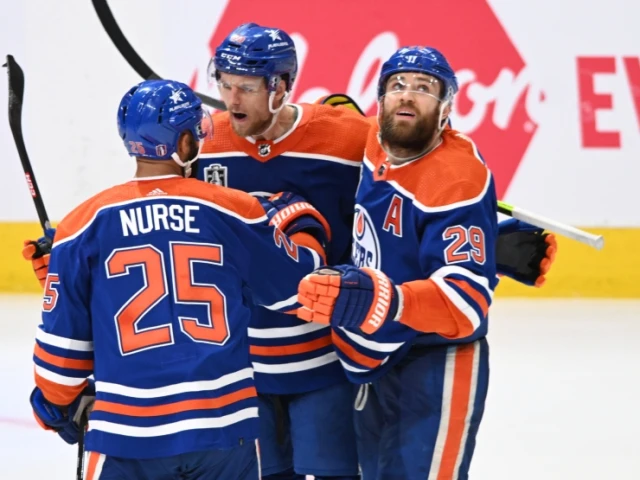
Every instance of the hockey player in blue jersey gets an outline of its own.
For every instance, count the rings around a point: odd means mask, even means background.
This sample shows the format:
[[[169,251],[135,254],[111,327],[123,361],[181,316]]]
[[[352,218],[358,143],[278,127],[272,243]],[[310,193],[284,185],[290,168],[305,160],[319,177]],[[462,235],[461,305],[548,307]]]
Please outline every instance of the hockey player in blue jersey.
[[[214,115],[215,136],[203,146],[197,178],[250,192],[271,193],[286,190],[300,194],[322,213],[331,227],[331,239],[327,254],[328,263],[343,263],[349,260],[354,197],[370,122],[354,110],[323,105],[298,105],[286,103],[297,74],[297,59],[293,40],[282,30],[247,23],[235,29],[217,48],[209,69],[210,78],[216,83],[228,111]],[[332,344],[330,327],[300,321],[295,315],[286,315],[257,306],[251,311],[250,348],[260,406],[260,444],[263,474],[267,480],[305,479],[305,475],[313,475],[318,479],[346,480],[359,478],[352,405],[353,387],[346,378]]]
[[[383,66],[379,80],[379,127],[370,131],[364,164],[356,199],[352,257],[353,264],[321,269],[300,283],[298,316],[306,320],[333,326],[334,343],[347,375],[353,382],[362,385],[357,400],[356,424],[359,457],[364,480],[427,479],[438,480],[467,479],[478,428],[483,414],[489,375],[487,333],[488,311],[496,284],[496,245],[498,234],[495,190],[492,175],[471,139],[448,126],[448,118],[458,85],[453,71],[440,51],[425,47],[409,47],[398,50]]]
[[[100,193],[81,204],[62,220],[56,231],[44,293],[42,321],[37,333],[34,356],[36,388],[30,399],[40,425],[58,432],[68,443],[78,442],[79,420],[89,400],[95,399],[89,415],[86,447],[89,453],[86,480],[134,479],[260,479],[256,439],[258,435],[258,404],[249,353],[249,303],[276,311],[296,310],[297,285],[302,276],[322,264],[327,234],[326,222],[313,208],[291,193],[260,201],[246,193],[187,178],[210,126],[203,125],[202,103],[188,86],[177,82],[158,80],[142,82],[124,95],[118,111],[118,131],[130,155],[138,160],[135,179]]]
[[[221,97],[229,111],[214,116],[216,130],[225,132],[204,145],[198,177],[206,181],[222,183],[248,192],[273,192],[285,189],[295,191],[311,202],[324,215],[331,227],[332,238],[328,254],[328,264],[348,263],[351,253],[350,243],[355,192],[371,122],[354,110],[318,105],[298,105],[286,103],[297,73],[297,59],[292,39],[280,29],[248,24],[236,28],[217,48],[209,70],[210,78],[218,84]],[[306,473],[321,478],[359,478],[352,422],[352,389],[346,382],[331,344],[341,338],[316,324],[305,325],[294,317],[267,311],[258,307],[252,313],[250,336],[252,356],[260,402],[261,446],[264,475],[272,479],[303,478]],[[548,265],[540,268],[548,248],[544,238],[519,231],[520,225],[509,225],[513,232],[505,232],[503,254],[511,252],[510,269],[504,264],[502,271],[526,281],[537,281]],[[527,246],[533,251],[522,252]]]
[[[332,234],[328,256],[329,262],[335,264],[348,262],[351,255],[351,234],[355,193],[371,121],[352,110],[324,105],[294,105],[285,103],[297,73],[297,61],[293,42],[283,30],[250,24],[235,29],[219,47],[211,63],[210,76],[217,82],[229,112],[214,115],[216,135],[204,145],[197,170],[199,179],[251,192],[273,192],[291,190],[303,196],[321,212],[330,224]],[[358,478],[354,433],[352,429],[352,388],[347,382],[332,344],[337,335],[319,325],[308,325],[291,315],[283,315],[257,306],[252,313],[252,325],[249,331],[251,352],[260,402],[262,472],[277,479],[304,478],[304,474],[313,474],[319,478]],[[510,223],[502,236],[500,271],[526,283],[541,282],[550,262],[549,249],[544,237],[537,230],[525,231],[520,224]],[[37,242],[27,241],[22,255],[32,260],[36,274],[43,282],[49,258]]]
[[[198,178],[250,192],[273,192],[291,190],[303,196],[322,213],[330,224],[332,236],[327,258],[330,265],[348,262],[351,254],[351,234],[355,193],[368,134],[372,123],[355,110],[319,105],[298,105],[286,103],[297,74],[297,58],[292,39],[282,30],[247,23],[235,29],[217,48],[209,69],[210,78],[218,84],[221,97],[229,111],[214,116],[216,132],[225,132],[204,143]],[[258,307],[253,310],[250,330],[251,350],[260,405],[262,467],[266,479],[303,479],[306,473],[320,479],[359,479],[354,433],[352,429],[352,387],[347,383],[332,345],[336,335],[316,324],[306,324],[290,315],[284,315]],[[545,257],[547,248],[544,238],[520,231],[520,226],[512,225],[502,250],[512,256],[502,269],[512,276],[533,281],[541,277],[540,264]]]

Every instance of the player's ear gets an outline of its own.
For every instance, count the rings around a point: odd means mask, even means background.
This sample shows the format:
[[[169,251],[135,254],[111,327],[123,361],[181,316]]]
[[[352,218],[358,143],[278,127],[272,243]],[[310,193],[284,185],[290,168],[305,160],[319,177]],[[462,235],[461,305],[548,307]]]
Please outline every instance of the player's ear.
[[[188,156],[191,150],[192,136],[190,131],[186,130],[180,134],[178,141],[177,148],[177,153],[179,157],[182,161],[187,161],[189,160]]]
[[[278,83],[278,87],[277,87],[275,96],[275,100],[274,104],[276,107],[279,106],[286,92],[287,88],[287,84],[285,80],[281,78]]]
[[[452,110],[452,101],[448,101],[446,105],[443,110],[442,117],[442,121],[445,122],[449,117]]]

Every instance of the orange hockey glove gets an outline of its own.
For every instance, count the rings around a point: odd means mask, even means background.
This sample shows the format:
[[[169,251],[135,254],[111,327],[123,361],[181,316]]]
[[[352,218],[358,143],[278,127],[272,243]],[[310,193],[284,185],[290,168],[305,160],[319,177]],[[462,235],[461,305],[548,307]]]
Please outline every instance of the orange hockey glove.
[[[24,241],[22,253],[25,260],[30,260],[35,274],[41,285],[44,289],[45,282],[48,272],[49,262],[53,239],[55,234],[55,229],[50,229],[45,232],[45,236],[40,238],[36,241],[32,240],[26,240]]]

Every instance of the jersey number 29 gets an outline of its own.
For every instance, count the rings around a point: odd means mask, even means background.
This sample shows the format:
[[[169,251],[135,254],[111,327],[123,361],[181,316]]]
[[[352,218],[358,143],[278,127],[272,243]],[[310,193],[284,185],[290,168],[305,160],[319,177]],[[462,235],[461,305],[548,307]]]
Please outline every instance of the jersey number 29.
[[[448,264],[453,264],[465,262],[472,260],[478,264],[483,265],[486,259],[485,244],[485,238],[483,230],[480,227],[474,226],[467,228],[461,225],[447,227],[443,234],[443,240],[450,242],[444,251],[445,262]]]

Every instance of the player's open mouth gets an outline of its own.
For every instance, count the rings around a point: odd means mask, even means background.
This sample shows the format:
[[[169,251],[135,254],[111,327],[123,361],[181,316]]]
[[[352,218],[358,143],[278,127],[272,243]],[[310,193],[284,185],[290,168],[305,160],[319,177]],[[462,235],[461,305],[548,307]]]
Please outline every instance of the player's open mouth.
[[[246,114],[242,113],[240,113],[232,112],[232,116],[237,120],[244,120],[247,116]]]
[[[401,109],[402,110],[398,110],[396,113],[397,116],[406,117],[415,117],[416,115],[413,111],[409,110]]]

